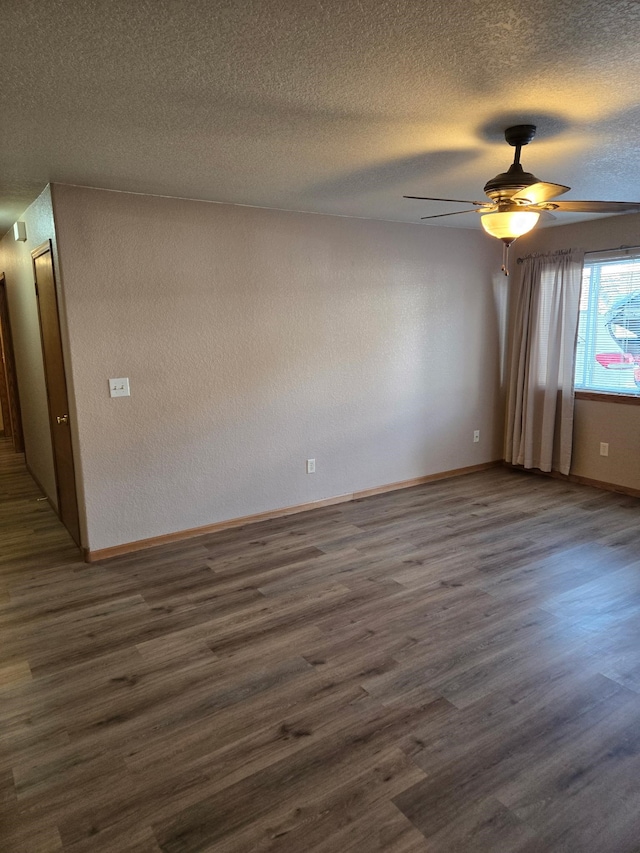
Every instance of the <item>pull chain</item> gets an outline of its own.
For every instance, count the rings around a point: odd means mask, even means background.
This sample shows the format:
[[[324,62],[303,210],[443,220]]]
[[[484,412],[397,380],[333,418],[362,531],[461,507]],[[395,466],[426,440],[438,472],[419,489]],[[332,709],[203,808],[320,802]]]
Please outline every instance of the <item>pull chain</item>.
[[[509,276],[508,262],[509,258],[509,248],[510,244],[507,243],[503,243],[503,261],[501,269],[505,276]]]

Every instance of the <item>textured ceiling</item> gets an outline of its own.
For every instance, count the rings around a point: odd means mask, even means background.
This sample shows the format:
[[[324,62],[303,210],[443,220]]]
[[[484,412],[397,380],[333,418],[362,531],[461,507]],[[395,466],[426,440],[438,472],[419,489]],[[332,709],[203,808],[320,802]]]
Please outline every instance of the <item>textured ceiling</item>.
[[[1,51],[0,231],[4,232],[49,181],[306,211],[408,221],[459,207],[403,200],[403,193],[481,199],[484,182],[509,166],[513,152],[502,139],[503,127],[519,122],[538,124],[537,140],[523,151],[523,165],[542,179],[571,185],[567,199],[640,200],[640,3],[636,0],[231,0],[95,0],[2,0]],[[476,224],[478,216],[471,214],[435,222],[460,226]]]

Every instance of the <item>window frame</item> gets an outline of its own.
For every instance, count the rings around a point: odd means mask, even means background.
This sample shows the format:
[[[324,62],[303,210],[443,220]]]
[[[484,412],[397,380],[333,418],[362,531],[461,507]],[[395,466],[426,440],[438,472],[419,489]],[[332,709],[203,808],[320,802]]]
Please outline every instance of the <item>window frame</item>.
[[[596,402],[611,402],[634,405],[640,405],[640,387],[637,394],[629,393],[625,390],[619,391],[608,389],[594,389],[575,386],[575,376],[576,366],[574,362],[574,399]],[[594,251],[590,253],[593,257],[585,259],[585,266],[588,264],[592,266],[602,265],[609,261],[635,260],[640,262],[640,247],[622,247],[617,250]],[[590,292],[590,303],[594,302],[594,296]],[[576,333],[575,353],[577,353],[577,346],[578,342]],[[599,270],[597,286],[600,287]],[[589,354],[585,350],[585,358]],[[593,319],[591,325],[595,325]]]
[[[614,402],[635,405],[640,405],[640,395],[632,395],[611,391],[594,391],[581,389],[574,389],[574,398],[580,400],[586,400],[596,402]]]

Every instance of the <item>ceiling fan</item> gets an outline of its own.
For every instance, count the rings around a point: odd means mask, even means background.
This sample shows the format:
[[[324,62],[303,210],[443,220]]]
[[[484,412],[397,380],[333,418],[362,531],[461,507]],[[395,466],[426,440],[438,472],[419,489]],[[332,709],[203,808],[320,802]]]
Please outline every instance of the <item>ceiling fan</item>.
[[[531,173],[524,171],[520,163],[521,148],[533,140],[537,129],[535,125],[526,124],[509,127],[505,131],[505,138],[508,144],[515,147],[514,161],[507,171],[497,175],[485,184],[484,191],[490,201],[469,201],[457,199],[411,196],[403,198],[433,201],[440,201],[473,205],[471,209],[421,217],[425,220],[474,212],[480,213],[483,227],[489,234],[503,241],[507,249],[516,238],[528,232],[536,225],[541,214],[545,213],[549,217],[554,212],[601,213],[617,213],[640,212],[640,202],[582,201],[555,201],[557,197],[569,191],[570,187],[558,184],[540,181]]]

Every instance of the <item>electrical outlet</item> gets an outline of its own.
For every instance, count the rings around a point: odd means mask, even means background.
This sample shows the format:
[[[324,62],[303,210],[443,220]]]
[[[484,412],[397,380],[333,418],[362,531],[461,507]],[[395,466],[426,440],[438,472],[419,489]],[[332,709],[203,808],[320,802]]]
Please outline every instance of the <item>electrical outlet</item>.
[[[606,457],[609,455],[609,444],[604,442],[600,442],[600,455]]]
[[[315,473],[316,469],[316,460],[314,459],[307,459],[306,464],[306,470],[307,474],[310,474]]]
[[[477,444],[480,440],[480,430],[475,430],[473,434],[473,442]]]

